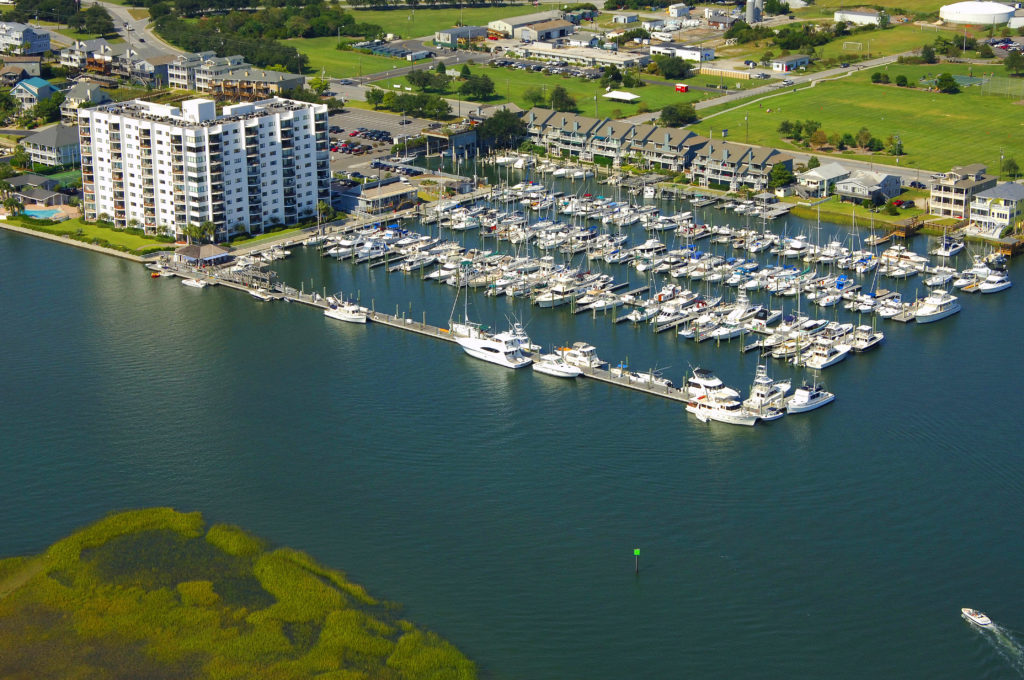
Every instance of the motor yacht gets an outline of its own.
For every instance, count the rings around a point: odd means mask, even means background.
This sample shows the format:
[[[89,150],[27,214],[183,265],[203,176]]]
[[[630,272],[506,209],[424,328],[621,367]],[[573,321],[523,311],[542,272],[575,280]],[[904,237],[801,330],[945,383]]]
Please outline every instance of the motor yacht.
[[[934,289],[925,299],[915,314],[915,320],[919,323],[928,323],[937,321],[957,313],[962,309],[957,297],[952,295],[943,289]]]
[[[747,410],[737,400],[722,400],[703,395],[687,402],[686,411],[692,413],[703,422],[713,421],[742,426],[754,426],[761,417]]]
[[[787,380],[777,381],[768,376],[766,364],[758,364],[752,386],[748,398],[742,402],[746,409],[763,417],[768,408],[782,406],[786,395],[791,387],[791,382]]]
[[[871,326],[863,325],[855,327],[851,346],[854,353],[864,353],[880,345],[884,340],[885,336],[883,332],[875,330]]]
[[[815,383],[813,384],[806,383],[795,390],[794,394],[786,402],[786,412],[790,414],[806,412],[823,406],[831,402],[835,399],[835,395],[826,391],[823,385]]]
[[[582,371],[579,367],[572,365],[565,361],[563,357],[557,354],[546,354],[538,357],[533,363],[532,368],[536,372],[555,377],[564,378],[575,378],[582,375]]]
[[[503,337],[503,334],[492,336],[483,333],[470,336],[456,336],[455,340],[466,353],[473,357],[508,368],[515,369],[523,368],[532,364],[532,359],[523,354],[517,342],[509,337]]]
[[[205,288],[208,284],[205,280],[189,278],[185,278],[181,281],[183,285],[194,288],[201,289]]]
[[[832,366],[842,361],[850,354],[852,347],[848,344],[841,343],[835,344],[822,340],[817,340],[811,344],[810,349],[803,354],[799,362],[813,369],[818,370]]]
[[[1012,286],[1012,282],[1009,278],[1005,271],[994,271],[976,286],[980,292],[984,294],[989,294],[1002,291]]]
[[[569,364],[582,368],[589,368],[593,369],[606,367],[609,363],[602,360],[597,356],[595,347],[584,342],[575,342],[571,348],[563,347],[557,349],[557,353]]]
[[[355,303],[346,301],[340,301],[333,298],[328,298],[329,307],[323,311],[326,317],[351,323],[358,323],[363,324],[367,323],[370,310]]]
[[[733,400],[738,402],[740,396],[738,391],[728,387],[708,369],[698,367],[693,369],[691,377],[687,379],[686,384],[687,393],[694,398],[705,396],[721,401],[726,400]]]

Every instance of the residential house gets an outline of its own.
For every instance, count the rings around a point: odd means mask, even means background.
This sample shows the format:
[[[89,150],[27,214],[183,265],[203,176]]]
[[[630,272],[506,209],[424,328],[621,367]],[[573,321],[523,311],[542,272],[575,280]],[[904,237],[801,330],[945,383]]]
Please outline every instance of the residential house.
[[[884,12],[871,9],[846,10],[841,9],[834,12],[834,20],[836,23],[843,22],[860,26],[865,26],[870,25],[877,26],[881,25],[882,16],[886,16]]]
[[[771,60],[770,65],[774,72],[790,72],[806,66],[810,64],[810,56],[797,54],[784,57],[778,57]]]
[[[64,205],[69,201],[66,195],[59,192],[38,187],[26,186],[14,190],[11,195],[24,205],[40,205],[47,206]]]
[[[628,24],[637,23],[639,20],[639,15],[634,13],[626,13],[622,14],[615,14],[612,19],[612,22],[616,24]]]
[[[111,45],[104,39],[98,38],[90,40],[76,40],[68,47],[61,50],[60,55],[60,63],[63,67],[75,70],[85,70],[88,66],[90,57],[94,54],[101,52]]]
[[[547,11],[495,20],[488,23],[487,27],[490,34],[506,37],[513,37],[517,29],[537,24],[562,18],[562,12],[558,10]]]
[[[0,50],[12,54],[27,55],[42,54],[50,50],[50,36],[48,32],[35,29],[23,23],[17,22],[0,22]]]
[[[751,147],[730,142],[708,140],[696,150],[691,166],[691,174],[701,187],[713,184],[726,185],[733,191],[747,185],[758,192],[768,188],[771,173],[776,165],[781,164],[792,170],[792,157],[775,149],[759,147]]]
[[[970,207],[970,220],[987,235],[999,237],[1008,229],[1018,225],[1024,220],[1024,185],[1012,182],[998,185],[974,194]]]
[[[851,171],[838,163],[831,162],[797,174],[798,186],[797,190],[801,195],[809,197],[824,197],[830,195],[833,191],[837,182],[850,178]]]
[[[902,190],[900,178],[896,175],[885,173],[860,170],[852,171],[849,176],[835,183],[835,189],[841,201],[860,202],[868,200],[877,205],[884,203],[900,194]]]
[[[215,51],[204,51],[197,53],[185,53],[178,56],[168,64],[168,86],[175,89],[196,90],[196,72],[206,61],[217,58]],[[240,64],[245,61],[240,55],[228,59],[238,59]],[[230,70],[230,66],[224,70]]]
[[[516,29],[514,36],[522,40],[535,41],[551,41],[559,39],[572,34],[575,30],[575,25],[570,22],[560,19],[538,23]]]
[[[957,166],[937,178],[932,184],[929,205],[930,214],[941,217],[952,217],[961,219],[969,217],[974,195],[997,186],[997,177],[985,174],[987,169],[984,164],[972,164],[965,166]]]
[[[44,129],[21,140],[33,163],[52,167],[78,164],[80,160],[80,149],[78,131],[77,127],[58,124]]]
[[[48,98],[59,90],[47,81],[41,78],[35,77],[30,77],[19,82],[11,89],[10,93],[19,103],[23,110],[30,109],[40,102]]]
[[[642,158],[653,167],[677,172],[681,172],[691,167],[698,150],[708,142],[708,138],[693,133],[687,130],[672,128],[659,128],[647,125],[637,126],[637,136],[643,138],[643,144],[636,147]]]
[[[38,187],[50,191],[55,191],[60,184],[58,180],[33,173],[26,173],[26,174],[15,176],[5,180],[10,186],[16,190],[20,190],[26,188]]]
[[[486,38],[488,33],[488,28],[481,26],[462,26],[445,29],[435,32],[434,37],[434,44],[440,47],[446,47],[452,49],[457,49],[461,46],[467,46],[472,43]]]
[[[28,55],[6,55],[2,58],[5,66],[9,67],[13,66],[22,68],[27,72],[28,76],[41,76],[41,57]]]
[[[24,68],[19,65],[5,65],[0,70],[0,84],[11,87],[20,81],[31,76]]]
[[[77,83],[65,93],[65,99],[61,106],[62,124],[67,125],[77,125],[79,108],[103,104],[112,101],[111,97],[97,85],[86,81]]]
[[[208,82],[207,89],[201,90],[225,99],[252,101],[274,97],[303,86],[305,80],[302,75],[262,69],[249,65],[235,69],[226,74],[211,78]]]

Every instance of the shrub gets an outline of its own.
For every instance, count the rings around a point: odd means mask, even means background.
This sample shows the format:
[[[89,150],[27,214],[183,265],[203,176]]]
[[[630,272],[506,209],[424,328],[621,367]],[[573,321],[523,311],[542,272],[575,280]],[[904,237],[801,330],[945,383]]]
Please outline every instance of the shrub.
[[[237,556],[252,556],[264,551],[266,546],[263,541],[247,533],[240,528],[232,525],[218,524],[210,527],[205,539],[209,543],[229,554]]]

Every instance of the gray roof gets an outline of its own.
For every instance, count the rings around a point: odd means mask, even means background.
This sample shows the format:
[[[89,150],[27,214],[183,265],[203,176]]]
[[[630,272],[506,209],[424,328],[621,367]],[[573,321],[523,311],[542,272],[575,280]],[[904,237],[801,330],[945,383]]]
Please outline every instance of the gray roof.
[[[849,176],[850,170],[838,163],[830,162],[800,174],[801,177],[812,177],[821,180],[834,180],[839,178]]]
[[[24,186],[36,186],[57,185],[57,181],[47,177],[33,173],[28,173],[7,179],[6,182],[14,188],[18,188]]]
[[[79,144],[79,136],[77,127],[61,125],[56,125],[45,129],[35,134],[25,138],[23,142],[27,144],[32,144],[45,147],[58,148]]]
[[[75,84],[66,94],[66,99],[70,100],[83,102],[87,101],[92,102],[111,101],[110,97],[98,85],[86,81],[82,81]]]
[[[175,253],[183,258],[195,260],[208,260],[220,258],[230,253],[232,249],[212,244],[205,244],[201,245],[195,244],[190,244],[176,249]]]
[[[56,192],[38,187],[30,187],[28,188],[21,188],[16,191],[20,196],[38,201],[44,201],[51,198],[56,195],[60,195]]]
[[[1017,201],[1024,200],[1024,185],[1013,182],[1008,182],[978,193],[975,196],[979,198],[990,199],[1000,199]]]

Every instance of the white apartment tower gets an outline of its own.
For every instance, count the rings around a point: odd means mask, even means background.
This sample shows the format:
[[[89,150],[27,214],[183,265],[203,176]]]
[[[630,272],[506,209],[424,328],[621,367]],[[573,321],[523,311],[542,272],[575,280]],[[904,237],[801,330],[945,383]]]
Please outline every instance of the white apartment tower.
[[[178,237],[186,225],[211,221],[216,227],[215,238],[220,241],[239,233],[258,232],[272,225],[295,223],[316,215],[318,200],[330,202],[330,183],[327,106],[277,98],[225,107],[218,117],[214,101],[201,99],[186,100],[179,108],[138,100],[80,110],[79,119],[82,157],[84,217],[91,221],[105,214],[117,227],[136,226]]]

